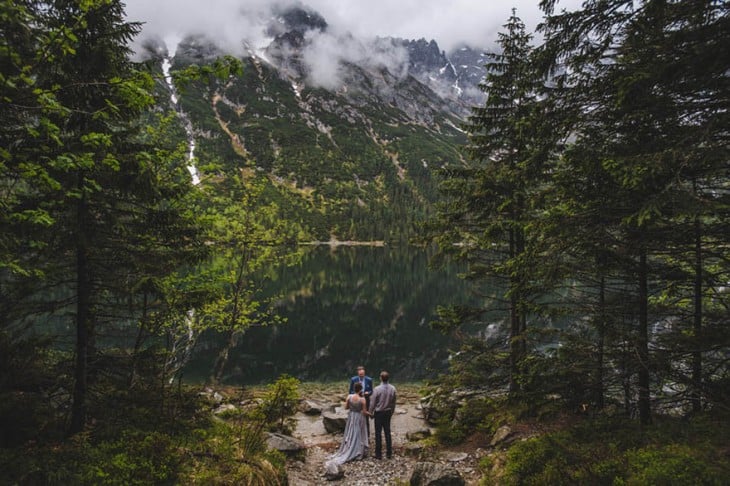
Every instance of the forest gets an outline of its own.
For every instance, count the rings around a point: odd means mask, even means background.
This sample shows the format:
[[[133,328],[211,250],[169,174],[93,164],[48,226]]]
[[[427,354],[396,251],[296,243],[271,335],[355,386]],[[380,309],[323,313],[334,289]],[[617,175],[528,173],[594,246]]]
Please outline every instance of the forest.
[[[427,447],[487,443],[500,427],[532,427],[543,432],[485,457],[480,464],[481,484],[723,484],[730,473],[730,373],[730,8],[723,0],[586,0],[578,11],[563,11],[556,0],[541,0],[544,21],[530,34],[515,9],[499,34],[499,52],[490,54],[482,90],[487,98],[464,122],[463,158],[433,171],[439,194],[432,206],[407,213],[408,230],[392,227],[389,232],[436,249],[433,265],[459,262],[479,305],[443,307],[432,326],[461,340],[444,374],[423,385],[423,398],[436,430]],[[130,46],[141,26],[125,19],[124,4],[117,0],[1,0],[0,5],[0,364],[0,460],[6,484],[286,484],[286,456],[265,446],[264,431],[289,431],[297,399],[297,379],[283,376],[261,391],[251,409],[222,421],[210,416],[210,395],[185,382],[182,370],[199,335],[210,329],[240,340],[249,326],[280,322],[276,308],[258,296],[270,266],[294,264],[302,255],[298,244],[324,232],[298,217],[287,199],[273,194],[267,178],[209,155],[201,170],[209,174],[201,184],[192,185],[187,165],[187,140],[174,112],[164,108],[161,73],[148,63],[132,61]],[[182,66],[172,74],[179,88],[199,89],[243,76],[244,61],[225,55],[208,64]],[[385,204],[377,215],[337,213],[351,235],[371,234],[374,217],[396,226],[401,213]],[[465,326],[488,327],[496,314],[507,338],[487,339],[462,331]],[[207,385],[216,386],[228,356],[221,353]],[[483,287],[497,279],[506,290],[503,295],[488,295]],[[367,220],[368,231],[352,229]]]

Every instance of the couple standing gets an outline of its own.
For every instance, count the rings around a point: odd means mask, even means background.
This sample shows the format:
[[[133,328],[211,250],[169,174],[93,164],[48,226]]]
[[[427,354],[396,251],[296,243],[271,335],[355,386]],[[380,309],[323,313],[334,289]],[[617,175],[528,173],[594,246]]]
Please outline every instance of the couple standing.
[[[350,391],[345,403],[348,414],[342,443],[339,449],[326,464],[326,469],[330,470],[333,466],[354,460],[365,458],[368,452],[369,426],[368,418],[373,418],[375,423],[375,459],[382,459],[382,439],[384,434],[386,446],[386,458],[392,458],[392,442],[390,424],[396,403],[396,388],[389,383],[389,375],[387,371],[382,371],[380,375],[381,384],[374,388],[372,378],[366,376],[364,367],[358,366],[356,375],[350,381]]]

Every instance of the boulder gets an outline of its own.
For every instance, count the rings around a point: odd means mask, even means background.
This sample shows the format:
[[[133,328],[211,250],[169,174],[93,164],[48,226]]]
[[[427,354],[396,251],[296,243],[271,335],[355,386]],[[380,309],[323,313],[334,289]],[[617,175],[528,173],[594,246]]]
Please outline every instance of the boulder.
[[[347,414],[343,411],[336,412],[322,412],[322,419],[325,430],[329,433],[333,433],[344,432],[347,418]]]
[[[490,446],[494,447],[499,445],[505,443],[512,433],[512,429],[507,425],[502,425],[504,426],[499,427],[495,433],[490,443]]]
[[[404,455],[412,457],[419,457],[425,448],[422,443],[414,442],[408,442],[403,447]]]
[[[317,402],[310,400],[304,399],[300,404],[300,410],[307,415],[320,415],[323,411],[323,405]]]
[[[235,405],[228,403],[224,403],[214,409],[213,413],[216,415],[231,411],[236,411],[237,409]]]
[[[344,468],[339,464],[335,464],[328,461],[325,465],[325,472],[324,476],[326,480],[331,481],[335,481],[344,478],[345,474]]]
[[[427,428],[423,428],[425,429],[421,429],[407,432],[405,437],[410,441],[418,441],[426,438],[431,436],[431,430]]]
[[[446,465],[430,462],[419,462],[415,464],[409,483],[412,486],[465,486],[465,481],[457,469],[450,465]]]
[[[437,401],[435,393],[431,395],[428,395],[422,398],[419,403],[421,413],[424,419],[431,424],[435,424],[440,415],[436,408],[435,403]]]
[[[445,461],[453,463],[458,462],[464,461],[469,457],[467,453],[463,452],[453,452],[449,451],[444,453],[442,457]]]
[[[298,439],[290,436],[278,433],[267,433],[267,437],[266,440],[268,448],[280,451],[288,455],[293,455],[305,449],[304,443]]]

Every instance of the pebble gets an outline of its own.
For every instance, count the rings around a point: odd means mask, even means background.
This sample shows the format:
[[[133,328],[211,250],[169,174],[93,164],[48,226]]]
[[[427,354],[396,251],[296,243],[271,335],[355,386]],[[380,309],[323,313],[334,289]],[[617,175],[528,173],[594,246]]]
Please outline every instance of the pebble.
[[[288,468],[289,484],[295,484],[299,486],[309,486],[329,484],[335,485],[370,486],[381,486],[398,481],[407,483],[412,472],[415,460],[397,455],[390,459],[377,460],[372,457],[343,464],[345,475],[342,480],[327,481],[324,476],[324,463],[332,453],[318,446],[309,447],[304,463],[298,462],[290,463]]]

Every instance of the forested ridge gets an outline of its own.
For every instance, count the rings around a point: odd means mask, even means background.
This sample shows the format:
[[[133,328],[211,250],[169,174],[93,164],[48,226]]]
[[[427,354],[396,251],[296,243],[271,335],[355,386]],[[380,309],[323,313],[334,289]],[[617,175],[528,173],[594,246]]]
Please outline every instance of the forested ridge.
[[[196,136],[196,159],[205,174],[211,178],[242,169],[247,177],[256,177],[263,186],[262,199],[278,206],[282,218],[301,224],[299,238],[320,241],[331,239],[406,243],[420,232],[419,227],[430,215],[438,193],[433,173],[434,168],[461,160],[459,148],[465,140],[454,115],[431,106],[444,100],[412,78],[400,81],[385,70],[381,87],[372,85],[379,80],[358,66],[348,65],[348,90],[346,94],[304,84],[297,89],[298,77],[255,56],[242,58],[243,74],[225,80],[193,81],[185,85],[179,96],[179,108],[189,119]],[[207,39],[192,36],[180,42],[172,62],[173,74],[223,53]],[[416,114],[409,114],[379,91],[390,91],[416,106]],[[150,47],[152,66],[160,62],[162,47]],[[298,53],[279,61],[285,65],[298,62]]]
[[[202,183],[190,182],[188,132],[171,105],[158,59],[133,63],[129,46],[141,27],[125,20],[124,5],[117,0],[0,1],[0,226],[0,459],[6,484],[176,484],[201,483],[286,484],[285,456],[266,447],[265,431],[291,432],[298,381],[284,375],[245,410],[217,420],[210,414],[212,395],[183,382],[183,366],[202,331],[214,329],[236,342],[248,326],[280,322],[274,306],[259,296],[269,267],[295,263],[303,251],[295,243],[332,237],[413,241],[439,249],[434,263],[460,262],[479,305],[443,307],[433,326],[460,339],[447,372],[424,386],[424,412],[436,430],[425,450],[456,444],[490,449],[479,464],[482,484],[722,484],[728,476],[729,243],[730,15],[727,1],[587,1],[575,12],[560,11],[556,1],[539,2],[546,16],[535,34],[529,33],[515,10],[499,35],[499,52],[490,54],[481,88],[487,99],[463,122],[464,138],[445,114],[430,126],[409,123],[392,107],[357,106],[378,124],[363,133],[322,109],[331,94],[313,88],[305,99],[331,130],[302,145],[314,132],[279,110],[303,103],[268,68],[230,56],[177,64],[172,74],[185,112],[204,131],[230,129],[226,136],[201,137],[195,152]],[[262,79],[285,100],[266,117],[246,118],[243,109],[261,102]],[[527,430],[526,440],[489,447],[495,432]],[[229,356],[221,351],[207,384],[216,387]],[[489,339],[463,331],[497,324],[504,331]],[[506,289],[503,296],[485,292],[496,279]],[[249,137],[244,145],[232,134],[238,129]],[[350,171],[369,183],[354,183]],[[118,337],[131,327],[134,338]]]

